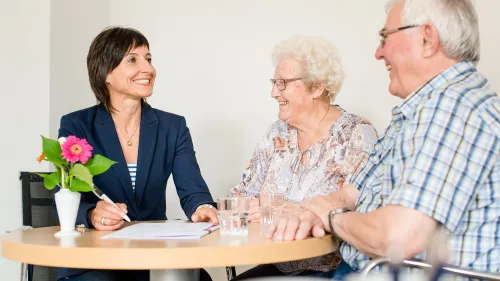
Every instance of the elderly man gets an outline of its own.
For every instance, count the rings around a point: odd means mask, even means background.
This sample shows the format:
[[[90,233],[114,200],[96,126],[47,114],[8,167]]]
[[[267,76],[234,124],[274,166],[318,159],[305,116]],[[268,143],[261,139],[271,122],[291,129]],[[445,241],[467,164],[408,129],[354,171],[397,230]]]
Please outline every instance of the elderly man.
[[[429,237],[440,224],[450,232],[450,262],[459,266],[492,272],[500,272],[500,99],[491,88],[486,78],[474,68],[479,59],[479,37],[477,17],[473,4],[468,0],[407,0],[389,2],[387,6],[387,21],[380,33],[381,41],[375,55],[378,60],[384,61],[391,80],[389,89],[392,94],[403,99],[402,103],[393,109],[391,123],[376,145],[367,163],[350,185],[332,195],[310,199],[304,205],[309,211],[283,217],[267,236],[280,240],[302,239],[310,235],[321,236],[330,231],[345,241],[340,250],[344,260],[354,271],[363,268],[372,257],[386,256],[390,246],[400,249],[406,258],[417,256],[421,258],[429,243]]]

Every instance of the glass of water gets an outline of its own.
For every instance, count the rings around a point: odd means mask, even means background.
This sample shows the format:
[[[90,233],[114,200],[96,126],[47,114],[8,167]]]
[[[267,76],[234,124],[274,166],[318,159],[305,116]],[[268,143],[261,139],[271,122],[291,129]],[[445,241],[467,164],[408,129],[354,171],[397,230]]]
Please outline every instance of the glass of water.
[[[249,211],[250,197],[236,196],[232,197],[220,198],[218,200],[218,209],[220,232],[221,236],[248,236],[248,221]]]
[[[286,196],[284,193],[276,193],[261,193],[259,197],[260,221],[261,226],[262,234],[264,234],[268,231],[270,226],[277,220],[282,213],[285,202]]]

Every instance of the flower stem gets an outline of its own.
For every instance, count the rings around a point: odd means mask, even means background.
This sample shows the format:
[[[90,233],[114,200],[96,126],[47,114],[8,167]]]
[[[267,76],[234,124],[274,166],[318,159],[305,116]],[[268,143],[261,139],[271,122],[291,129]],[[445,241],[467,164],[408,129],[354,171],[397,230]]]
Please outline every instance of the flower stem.
[[[66,184],[65,186],[65,181],[63,180],[65,180],[64,176],[65,172],[63,168],[60,168],[61,172],[61,188],[65,188]]]

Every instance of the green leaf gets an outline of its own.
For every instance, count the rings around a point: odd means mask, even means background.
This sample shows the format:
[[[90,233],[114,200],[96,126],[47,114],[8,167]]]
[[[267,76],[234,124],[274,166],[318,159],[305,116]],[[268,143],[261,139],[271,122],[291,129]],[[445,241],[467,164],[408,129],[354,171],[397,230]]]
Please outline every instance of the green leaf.
[[[68,187],[69,190],[73,192],[88,192],[93,190],[92,185],[90,185],[87,183],[76,178],[74,179],[73,179],[70,187]]]
[[[34,173],[44,178],[44,185],[48,190],[52,190],[53,189],[59,184],[60,184],[61,176],[60,171],[57,171],[50,174],[46,174]]]
[[[118,163],[116,162],[111,160],[101,155],[97,154],[95,154],[93,158],[89,159],[89,160],[85,165],[85,166],[93,176],[101,174],[107,171],[113,164]]]
[[[81,164],[76,164],[69,170],[69,175],[74,177],[86,183],[91,186],[93,186],[93,177],[92,175],[86,167]],[[70,184],[73,185],[73,182]]]
[[[47,160],[51,162],[60,167],[65,164],[65,162],[62,157],[62,152],[61,148],[60,143],[56,140],[49,139],[42,136],[42,141],[43,151],[46,156]]]

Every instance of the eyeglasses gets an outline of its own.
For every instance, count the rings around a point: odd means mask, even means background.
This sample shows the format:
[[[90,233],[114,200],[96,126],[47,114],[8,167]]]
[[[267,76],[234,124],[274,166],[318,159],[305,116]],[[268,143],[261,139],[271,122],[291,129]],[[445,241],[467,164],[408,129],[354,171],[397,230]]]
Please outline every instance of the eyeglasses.
[[[293,78],[289,79],[270,79],[272,85],[276,85],[276,86],[278,90],[283,91],[285,90],[288,83],[299,80],[304,79],[302,78]]]
[[[398,31],[416,27],[420,26],[416,24],[412,25],[409,25],[397,28],[385,30],[386,29],[383,29],[379,31],[380,41],[380,47],[383,48],[384,48],[385,44],[385,41],[388,36],[389,35]]]

